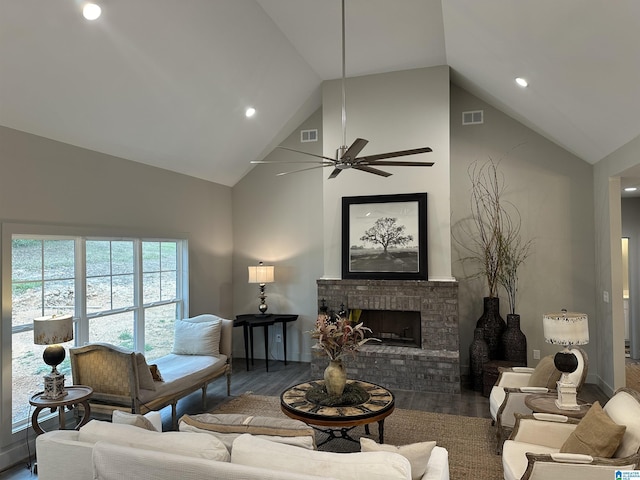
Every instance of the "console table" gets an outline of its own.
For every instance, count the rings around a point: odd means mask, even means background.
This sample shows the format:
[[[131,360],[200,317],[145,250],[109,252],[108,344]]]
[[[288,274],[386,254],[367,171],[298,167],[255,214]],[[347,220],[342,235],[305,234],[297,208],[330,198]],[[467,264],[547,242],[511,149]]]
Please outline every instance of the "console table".
[[[245,357],[247,372],[249,369],[249,360],[248,349],[250,341],[250,348],[251,365],[254,366],[253,329],[257,327],[262,327],[264,332],[264,343],[266,370],[268,373],[269,365],[268,335],[269,327],[277,323],[282,324],[282,329],[284,356],[284,364],[287,365],[287,332],[286,323],[297,321],[298,315],[290,314],[242,314],[236,316],[234,323],[234,327],[242,326],[243,330]]]

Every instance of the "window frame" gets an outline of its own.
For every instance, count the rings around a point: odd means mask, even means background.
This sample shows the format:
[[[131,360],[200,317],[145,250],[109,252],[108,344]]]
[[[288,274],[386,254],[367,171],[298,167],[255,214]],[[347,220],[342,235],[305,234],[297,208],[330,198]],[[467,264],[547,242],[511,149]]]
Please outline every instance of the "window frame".
[[[75,262],[74,345],[83,345],[89,341],[89,320],[121,311],[134,311],[134,350],[144,351],[145,310],[156,306],[172,304],[176,304],[176,318],[187,318],[189,310],[189,273],[188,262],[189,242],[188,235],[183,233],[165,232],[161,233],[135,229],[124,229],[13,223],[5,222],[0,225],[1,232],[0,269],[1,280],[0,303],[0,382],[2,394],[0,398],[0,445],[4,446],[24,441],[24,429],[31,426],[30,417],[14,426],[12,422],[12,344],[14,329],[12,325],[12,241],[16,236],[45,239],[71,239],[75,241]],[[86,242],[91,240],[134,241],[134,306],[87,314],[86,293]],[[151,302],[144,305],[142,289],[143,278],[142,263],[142,243],[147,242],[168,242],[176,242],[176,296],[171,299]],[[14,327],[20,331],[28,331],[29,327]]]

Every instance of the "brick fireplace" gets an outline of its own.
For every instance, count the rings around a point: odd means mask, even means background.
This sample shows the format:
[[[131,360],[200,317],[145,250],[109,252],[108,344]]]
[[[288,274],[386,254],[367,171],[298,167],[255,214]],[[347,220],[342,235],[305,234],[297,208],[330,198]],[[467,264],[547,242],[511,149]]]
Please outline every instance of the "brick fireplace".
[[[393,342],[389,344],[375,344],[371,342],[362,347],[355,360],[349,357],[345,360],[348,377],[374,382],[389,388],[446,393],[460,393],[460,383],[458,313],[458,282],[441,282],[406,280],[327,280],[321,279],[317,281],[318,303],[324,298],[329,309],[339,311],[341,303],[347,308],[380,313],[394,319],[393,314],[402,312],[402,318],[409,317],[408,312],[419,312],[419,335],[413,335],[419,344],[406,346]],[[311,367],[313,378],[321,378],[328,359],[318,354],[312,357]]]

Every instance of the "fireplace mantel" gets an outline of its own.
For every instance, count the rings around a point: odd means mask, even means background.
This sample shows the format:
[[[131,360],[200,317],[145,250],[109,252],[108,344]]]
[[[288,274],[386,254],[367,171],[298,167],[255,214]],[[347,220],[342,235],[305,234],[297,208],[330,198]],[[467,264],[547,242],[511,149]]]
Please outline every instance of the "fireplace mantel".
[[[388,280],[362,280],[356,279],[338,280],[318,279],[317,283],[318,291],[318,306],[323,298],[330,309],[337,311],[342,303],[348,309],[402,311],[420,311],[422,349],[398,346],[379,346],[370,342],[361,348],[356,361],[347,360],[348,375],[357,375],[360,379],[379,383],[388,387],[420,391],[431,391],[455,393],[460,392],[458,305],[458,283],[454,281]],[[323,372],[323,361],[314,359],[312,368],[314,375]]]

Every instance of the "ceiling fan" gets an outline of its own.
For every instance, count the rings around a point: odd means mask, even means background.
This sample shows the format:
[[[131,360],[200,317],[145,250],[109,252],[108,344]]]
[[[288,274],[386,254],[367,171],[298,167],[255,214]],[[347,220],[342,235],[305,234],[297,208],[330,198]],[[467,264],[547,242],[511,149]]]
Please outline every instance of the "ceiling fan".
[[[346,108],[345,79],[345,0],[342,0],[342,135],[343,133],[342,144],[337,150],[336,159],[280,146],[278,148],[318,158],[320,160],[298,161],[251,161],[252,164],[293,163],[300,163],[315,164],[311,167],[276,174],[280,176],[325,167],[334,167],[328,179],[334,178],[344,170],[351,168],[381,176],[387,177],[392,174],[377,168],[383,166],[432,166],[434,162],[393,161],[388,159],[431,152],[431,147],[425,147],[373,155],[358,156],[369,141],[358,137],[350,146],[346,147]]]

